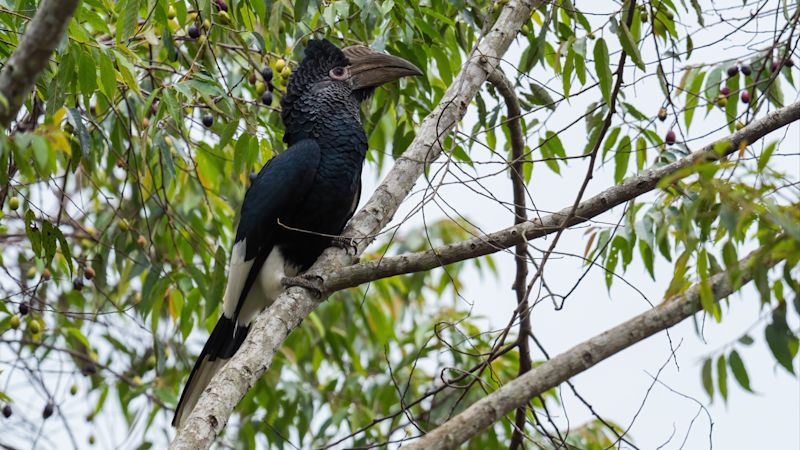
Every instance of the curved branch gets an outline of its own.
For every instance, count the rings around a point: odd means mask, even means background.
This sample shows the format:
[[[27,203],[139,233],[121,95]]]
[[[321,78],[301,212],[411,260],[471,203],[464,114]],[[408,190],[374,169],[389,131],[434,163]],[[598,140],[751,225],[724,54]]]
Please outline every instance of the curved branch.
[[[543,393],[611,356],[653,335],[677,324],[700,310],[700,284],[695,284],[682,295],[665,301],[658,306],[590,339],[551,359],[520,377],[515,379],[473,404],[461,413],[407,446],[408,450],[433,449],[454,449],[482,431],[515,409],[525,405],[532,398]],[[734,286],[726,272],[719,273],[709,279],[716,302],[723,299],[751,280],[753,276],[751,268],[756,264],[768,268],[782,261],[774,258],[760,258],[759,249],[738,263],[741,273],[740,284]]]
[[[329,293],[356,286],[371,281],[392,276],[429,270],[445,265],[494,253],[515,246],[521,239],[530,240],[557,232],[565,218],[570,217],[571,205],[555,213],[492,233],[423,252],[384,258],[341,268],[324,276],[323,291]],[[689,175],[684,169],[703,162],[716,160],[739,150],[740,146],[747,145],[774,131],[800,119],[800,102],[796,102],[755,121],[728,137],[710,144],[705,147],[667,165],[647,169],[637,176],[628,179],[580,203],[574,215],[564,226],[572,226],[589,220],[625,202],[655,189],[662,180],[676,180]]]
[[[526,193],[523,164],[530,162],[525,159],[524,140],[520,117],[522,113],[519,102],[512,83],[500,70],[496,70],[488,76],[488,81],[493,84],[506,103],[508,117],[507,124],[510,136],[511,150],[511,157],[509,161],[509,169],[512,182],[514,209],[514,225],[527,222]],[[529,343],[529,337],[531,333],[531,324],[529,312],[529,304],[526,293],[526,282],[528,273],[527,246],[527,240],[519,239],[515,246],[515,279],[512,288],[515,292],[520,317],[518,345],[519,355],[519,367],[518,374],[521,375],[531,370],[532,366]],[[520,407],[516,412],[514,429],[508,450],[516,450],[522,446],[524,430],[527,420],[527,407]]]
[[[0,73],[0,124],[4,127],[8,126],[17,114],[25,96],[32,88],[38,76],[48,63],[51,55],[63,37],[66,28],[80,0],[43,0],[40,5],[35,15],[28,25],[20,43]]]
[[[389,222],[428,164],[438,158],[442,151],[441,138],[449,133],[463,116],[468,105],[507,50],[522,26],[530,17],[533,0],[513,0],[504,6],[494,25],[483,35],[459,74],[445,93],[440,103],[426,118],[418,129],[417,135],[407,150],[395,163],[392,169],[365,206],[354,216],[344,232],[344,236],[358,239],[358,254],[371,242],[375,235]],[[269,367],[276,351],[287,337],[320,303],[308,290],[295,287],[280,296],[275,303],[257,317],[242,347],[213,379],[171,444],[170,449],[207,449],[224,427],[234,408],[255,382]],[[328,248],[307,273],[319,276],[353,262],[342,249]]]

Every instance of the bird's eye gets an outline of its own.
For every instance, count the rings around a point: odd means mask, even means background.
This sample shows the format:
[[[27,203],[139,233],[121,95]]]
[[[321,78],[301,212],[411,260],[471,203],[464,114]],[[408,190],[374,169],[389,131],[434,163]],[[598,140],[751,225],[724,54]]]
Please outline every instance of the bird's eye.
[[[346,78],[347,74],[347,70],[343,67],[335,67],[329,73],[331,78],[339,80]]]

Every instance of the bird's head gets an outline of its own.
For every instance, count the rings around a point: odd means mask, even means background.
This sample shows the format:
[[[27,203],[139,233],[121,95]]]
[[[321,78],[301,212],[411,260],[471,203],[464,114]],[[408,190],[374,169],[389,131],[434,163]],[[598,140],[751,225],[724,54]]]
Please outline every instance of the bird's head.
[[[357,106],[362,101],[370,96],[376,87],[402,77],[422,74],[421,70],[411,63],[401,58],[376,51],[362,45],[357,45],[340,49],[326,39],[310,40],[299,66],[290,77],[286,92],[281,101],[282,110],[281,116],[287,129],[302,126],[301,122],[318,112],[314,108],[344,108],[348,104]]]

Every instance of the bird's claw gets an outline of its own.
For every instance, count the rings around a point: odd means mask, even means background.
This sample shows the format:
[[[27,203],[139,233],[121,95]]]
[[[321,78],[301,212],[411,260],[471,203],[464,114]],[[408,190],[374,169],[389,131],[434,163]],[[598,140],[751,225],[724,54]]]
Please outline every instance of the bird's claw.
[[[342,236],[336,236],[332,238],[331,243],[333,246],[344,249],[349,256],[351,250],[353,256],[356,256],[358,252],[358,246],[354,238],[350,238]]]
[[[324,280],[320,277],[315,275],[302,274],[302,275],[291,277],[284,277],[281,279],[281,283],[285,288],[294,287],[301,287],[310,291],[316,299],[322,298],[322,284]]]

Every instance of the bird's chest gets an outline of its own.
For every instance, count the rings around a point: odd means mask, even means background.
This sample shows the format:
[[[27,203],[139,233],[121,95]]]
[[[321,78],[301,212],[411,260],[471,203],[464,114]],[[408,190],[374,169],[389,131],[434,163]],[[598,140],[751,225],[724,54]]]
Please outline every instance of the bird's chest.
[[[323,215],[325,219],[334,223],[349,216],[354,207],[353,203],[358,201],[357,197],[360,190],[360,181],[362,161],[357,158],[338,158],[323,165],[318,169],[316,179],[305,200],[304,205],[305,212],[310,212],[314,215]]]
[[[328,166],[323,170],[318,170],[315,181],[302,202],[290,216],[280,219],[291,228],[281,232],[281,248],[288,261],[305,271],[317,258],[322,251],[331,245],[330,237],[339,235],[358,203],[360,191],[360,163],[357,171],[349,170],[345,167]]]
[[[343,151],[327,151],[323,149],[321,158],[317,168],[314,180],[301,202],[297,205],[290,217],[285,217],[294,227],[326,234],[338,234],[341,230],[357,204],[360,191],[360,180],[363,161],[363,153],[357,150]],[[345,142],[350,149],[354,149],[354,142]]]

